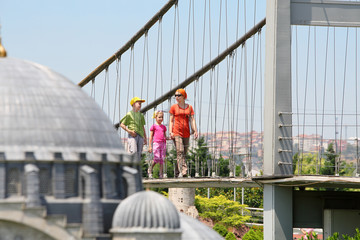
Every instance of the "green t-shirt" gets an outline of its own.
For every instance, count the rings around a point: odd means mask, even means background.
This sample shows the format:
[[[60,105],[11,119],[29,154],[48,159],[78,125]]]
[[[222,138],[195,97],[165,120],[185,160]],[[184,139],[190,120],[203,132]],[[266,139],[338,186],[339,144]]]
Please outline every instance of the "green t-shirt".
[[[121,119],[120,123],[122,123],[126,126],[127,126],[129,130],[133,130],[142,137],[144,138],[144,131],[145,119],[142,113],[138,112],[130,111]]]

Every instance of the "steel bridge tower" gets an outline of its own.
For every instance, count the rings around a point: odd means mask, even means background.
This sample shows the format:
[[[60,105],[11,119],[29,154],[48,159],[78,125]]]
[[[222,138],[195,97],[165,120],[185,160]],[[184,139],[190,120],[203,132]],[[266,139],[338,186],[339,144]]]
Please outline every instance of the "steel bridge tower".
[[[264,177],[269,179],[282,178],[293,175],[292,166],[292,127],[281,127],[281,125],[292,126],[292,119],[291,114],[281,114],[283,113],[292,113],[291,76],[291,25],[360,27],[360,2],[317,0],[268,0],[266,12],[266,37],[265,78],[264,149]],[[292,239],[294,218],[293,212],[296,207],[294,203],[294,192],[292,187],[284,187],[269,183],[264,185],[264,239],[282,240]],[[355,199],[359,199],[358,195]]]

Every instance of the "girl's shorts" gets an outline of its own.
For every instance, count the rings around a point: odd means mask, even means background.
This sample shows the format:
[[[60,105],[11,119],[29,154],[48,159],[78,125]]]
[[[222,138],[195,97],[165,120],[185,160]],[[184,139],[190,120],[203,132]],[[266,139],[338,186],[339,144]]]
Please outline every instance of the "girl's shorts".
[[[153,146],[154,162],[157,163],[163,164],[165,158],[166,152],[166,142],[153,142]]]

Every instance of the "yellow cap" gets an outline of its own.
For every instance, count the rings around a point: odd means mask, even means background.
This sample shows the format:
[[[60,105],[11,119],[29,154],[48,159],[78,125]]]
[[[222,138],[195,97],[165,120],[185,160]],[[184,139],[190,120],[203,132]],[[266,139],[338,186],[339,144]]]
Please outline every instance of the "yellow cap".
[[[135,102],[145,102],[145,100],[143,99],[138,98],[140,97],[135,97],[131,99],[130,103],[131,107]]]

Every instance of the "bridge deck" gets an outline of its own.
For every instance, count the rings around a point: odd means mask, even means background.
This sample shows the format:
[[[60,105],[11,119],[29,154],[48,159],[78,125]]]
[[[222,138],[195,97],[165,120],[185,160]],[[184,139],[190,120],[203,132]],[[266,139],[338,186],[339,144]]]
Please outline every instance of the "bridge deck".
[[[265,184],[271,184],[279,186],[298,187],[313,187],[320,188],[318,187],[331,188],[360,188],[360,178],[356,177],[325,176],[307,176],[293,176],[273,177],[275,176],[267,177],[263,176],[251,178],[218,178],[176,178],[154,179],[143,179],[143,184],[145,188],[213,188],[215,187],[228,188],[255,187],[261,187]]]

